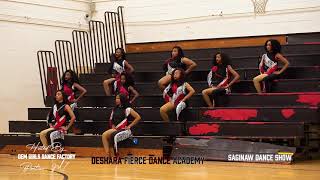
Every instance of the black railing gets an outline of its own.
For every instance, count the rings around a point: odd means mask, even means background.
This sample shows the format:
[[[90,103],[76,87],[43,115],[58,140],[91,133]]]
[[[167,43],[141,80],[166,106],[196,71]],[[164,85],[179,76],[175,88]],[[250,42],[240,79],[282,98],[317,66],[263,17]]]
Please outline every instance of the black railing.
[[[74,63],[76,68],[74,68],[74,69],[77,74],[84,73],[91,73],[93,72],[94,64],[95,61],[93,60],[92,55],[90,44],[90,39],[88,33],[85,31],[80,31],[74,30],[72,33],[73,44],[74,52],[75,63]]]
[[[71,69],[76,71],[77,65],[75,62],[73,52],[73,47],[71,42],[70,41],[62,40],[56,40],[55,43],[55,47],[56,61],[58,73],[59,77],[61,77],[66,70]],[[61,83],[61,79],[58,80],[60,80],[59,82]]]
[[[54,54],[54,52],[50,51],[38,51],[37,54],[39,70],[41,85],[43,98],[44,104],[46,101],[46,97],[49,96],[53,96],[53,95],[58,87],[57,70],[57,66]]]
[[[69,69],[75,71],[78,75],[90,73],[94,72],[94,67],[96,63],[106,63],[110,62],[110,55],[114,53],[116,48],[120,47],[125,49],[126,40],[125,33],[123,15],[123,7],[119,6],[116,12],[105,12],[104,15],[105,22],[99,21],[89,21],[89,28],[88,32],[75,30],[72,33],[72,42],[65,40],[55,40],[55,52],[49,51],[38,51],[37,54],[42,91],[44,103],[46,104],[46,98],[53,95],[56,90],[60,88],[61,78],[64,72]]]
[[[108,47],[111,48],[111,52],[118,47],[125,48],[126,39],[125,34],[124,24],[123,15],[123,8],[124,7],[120,6],[117,8],[117,12],[111,12],[107,11],[104,13],[106,28],[106,33],[107,37]]]
[[[99,21],[90,21],[89,24],[90,35],[91,41],[91,46],[93,47],[91,50],[92,54],[92,58],[95,63],[105,63],[109,62],[108,58],[108,54],[110,53],[107,49],[107,45],[105,35],[105,26],[103,22]]]

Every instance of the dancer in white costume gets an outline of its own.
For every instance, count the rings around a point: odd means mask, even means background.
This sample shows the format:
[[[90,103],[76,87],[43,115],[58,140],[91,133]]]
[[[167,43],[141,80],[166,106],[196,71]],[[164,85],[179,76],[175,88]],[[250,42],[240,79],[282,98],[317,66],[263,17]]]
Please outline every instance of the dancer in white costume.
[[[185,82],[185,74],[183,69],[177,68],[172,72],[171,77],[171,83],[167,86],[163,92],[163,98],[165,99],[166,103],[160,109],[160,114],[163,120],[165,121],[169,121],[169,117],[168,114],[170,110],[176,109],[177,120],[179,120],[179,116],[182,110],[186,108],[187,106],[186,102],[195,92],[195,91],[189,83]]]

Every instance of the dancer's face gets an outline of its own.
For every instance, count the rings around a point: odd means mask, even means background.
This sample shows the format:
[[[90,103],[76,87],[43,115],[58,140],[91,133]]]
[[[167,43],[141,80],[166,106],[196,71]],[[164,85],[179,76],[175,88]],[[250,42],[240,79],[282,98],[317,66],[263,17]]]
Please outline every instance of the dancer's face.
[[[174,80],[179,80],[181,77],[181,71],[180,70],[176,70],[174,73]]]
[[[216,56],[216,60],[217,64],[221,64],[222,63],[222,59],[221,54],[217,54]]]
[[[55,98],[57,102],[59,102],[63,101],[63,96],[61,91],[57,91],[59,92],[56,92]]]
[[[172,57],[174,58],[178,56],[178,50],[179,49],[175,48],[173,49],[172,50]]]
[[[268,41],[266,47],[267,51],[270,52],[272,51],[272,45],[270,41]]]
[[[126,80],[126,79],[125,75],[121,75],[121,79],[120,80],[121,84],[125,84]]]
[[[68,81],[70,80],[72,76],[70,72],[67,72],[65,75],[65,80]]]
[[[117,95],[115,101],[115,102],[117,106],[120,105],[121,105],[120,97],[121,96]]]
[[[118,59],[122,57],[122,51],[119,49],[117,49],[115,55],[117,59],[118,57]]]

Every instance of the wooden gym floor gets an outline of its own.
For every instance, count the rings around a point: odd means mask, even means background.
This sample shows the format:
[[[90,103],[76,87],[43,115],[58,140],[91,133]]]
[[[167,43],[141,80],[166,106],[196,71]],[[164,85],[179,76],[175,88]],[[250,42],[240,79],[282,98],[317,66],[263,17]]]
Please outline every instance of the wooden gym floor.
[[[62,160],[18,160],[16,155],[1,155],[0,156],[0,180],[17,180],[21,179],[25,180],[30,179],[74,179],[78,180],[83,179],[117,179],[156,180],[181,179],[185,180],[190,179],[194,180],[207,179],[222,179],[226,180],[233,179],[238,180],[242,179],[257,180],[265,180],[269,179],[282,180],[288,179],[293,180],[295,179],[300,180],[316,180],[320,179],[320,160],[317,160],[298,162],[291,165],[273,164],[244,163],[230,162],[217,162],[215,161],[205,162],[201,165],[156,165],[152,164],[140,165],[135,165],[123,164],[119,165],[111,164],[101,164],[97,165],[91,164],[91,158],[78,158],[71,160],[67,160],[61,165]],[[35,169],[23,170],[20,165],[27,162],[31,163]],[[56,165],[54,171],[51,170],[55,164]]]

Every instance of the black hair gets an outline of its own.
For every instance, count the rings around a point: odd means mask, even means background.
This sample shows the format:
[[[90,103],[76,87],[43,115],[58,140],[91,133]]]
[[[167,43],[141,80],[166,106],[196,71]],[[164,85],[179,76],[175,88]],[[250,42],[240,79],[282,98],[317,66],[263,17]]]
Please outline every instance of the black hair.
[[[129,108],[129,104],[128,100],[129,101],[126,95],[122,94],[117,94],[116,97],[119,96],[120,100],[120,105],[116,105],[113,109],[113,115],[111,120],[110,118],[109,124],[111,128],[112,124],[117,123],[118,120],[118,123],[120,119],[120,123],[125,117],[126,119],[126,115],[125,110],[128,106]],[[116,122],[113,121],[115,120]]]
[[[56,104],[58,109],[59,108],[63,106],[62,105],[65,105],[68,104],[68,97],[65,93],[65,92],[61,90],[57,90],[55,93],[55,95],[53,97],[54,104],[55,106]],[[49,114],[47,116],[47,121],[48,123],[52,123],[53,119],[55,119],[54,114],[53,116],[53,111],[54,107],[53,109],[54,106],[53,106],[49,112]],[[63,102],[61,103],[56,100],[56,94],[59,92],[61,92],[63,98]],[[67,117],[66,117],[68,121],[70,120],[70,116],[68,114]],[[58,106],[59,105],[61,105],[61,106]]]
[[[77,75],[74,71],[69,69],[70,70],[66,70],[63,75],[62,78],[62,88],[64,84],[66,84],[70,86],[72,86],[73,83],[79,83],[79,80]],[[66,73],[70,73],[71,75],[71,79],[69,81],[65,80]]]
[[[172,49],[177,49],[178,51],[178,55],[179,56],[175,57],[175,59],[179,59],[179,60],[184,57],[185,57],[184,53],[181,47],[179,46],[175,46],[171,49],[174,50]],[[171,59],[172,57],[172,50],[171,52]]]
[[[218,65],[216,61],[216,57],[219,53],[221,57],[222,64],[226,66],[229,65],[231,65],[231,61],[229,56],[225,53],[219,52],[217,52],[214,56],[213,60],[212,65]]]
[[[115,51],[120,50],[122,55],[121,56],[121,60],[125,60],[126,58],[126,54],[123,48],[118,48],[114,51],[117,52]],[[113,55],[116,61],[115,54],[115,52]]]
[[[116,72],[113,68],[113,62],[114,64],[117,60],[118,62],[118,60],[115,55],[115,53],[114,53],[110,55],[110,65],[108,69],[108,73],[111,74],[115,74]],[[122,60],[126,60],[126,54],[123,48],[117,48],[116,51],[119,50],[120,50],[122,55],[120,59],[120,61]]]
[[[134,85],[134,81],[132,76],[129,74],[125,72],[122,72],[120,76],[120,82],[121,80],[121,76],[125,76],[126,82],[125,80],[124,86],[126,87],[133,86]]]
[[[178,68],[174,69],[174,70],[171,75],[171,82],[178,82],[179,85],[183,84],[185,81],[185,71],[181,68]],[[174,77],[175,70],[176,72],[178,69],[181,73],[180,79],[179,80],[175,80]]]
[[[56,99],[56,94],[59,92],[61,92],[63,97],[63,104],[67,104],[68,102],[68,97],[65,92],[61,90],[57,90],[55,94],[54,99],[55,104],[59,104],[59,103]]]
[[[124,94],[120,93],[115,96],[115,97],[119,96],[120,100],[120,105],[116,105],[116,107],[124,108],[125,109],[130,106],[129,100],[127,96]]]
[[[266,52],[268,52],[267,49],[267,44],[270,40],[271,43],[271,47],[273,55],[274,54],[281,53],[281,45],[279,41],[275,39],[270,39],[266,41],[264,47]]]

